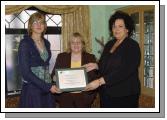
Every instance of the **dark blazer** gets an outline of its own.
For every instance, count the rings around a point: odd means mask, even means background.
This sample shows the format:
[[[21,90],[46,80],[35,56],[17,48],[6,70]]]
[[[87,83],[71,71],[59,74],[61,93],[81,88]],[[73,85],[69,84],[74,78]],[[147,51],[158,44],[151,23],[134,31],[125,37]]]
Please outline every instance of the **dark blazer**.
[[[23,40],[21,40],[18,51],[18,59],[19,69],[22,76],[24,80],[23,81],[22,90],[21,92],[20,103],[19,107],[36,107],[40,108],[45,107],[54,107],[54,102],[50,91],[51,85],[51,83],[47,83],[40,79],[34,74],[32,73],[31,68],[31,67],[40,66],[44,66],[44,67],[49,65],[49,61],[51,57],[50,44],[47,40],[44,40],[45,46],[48,53],[48,59],[45,61],[42,60],[33,40],[29,36],[25,36]]]
[[[24,79],[24,80],[28,82],[28,84],[32,84],[44,91],[47,92],[49,92],[50,87],[51,89],[51,84],[47,84],[43,81],[41,80],[32,73],[30,68],[32,67],[39,66],[47,66],[49,65],[49,61],[51,57],[50,44],[45,38],[44,42],[48,53],[48,59],[45,61],[42,60],[38,51],[31,37],[27,36],[25,36],[23,40],[21,40],[18,51],[18,60],[20,71],[21,74]]]
[[[55,65],[52,72],[51,77],[52,77],[52,79],[55,74],[55,69],[62,68],[70,68],[71,66],[71,53],[63,52],[65,53],[62,53],[58,54]],[[96,59],[94,55],[92,54],[86,53],[88,52],[83,52],[82,54],[81,65],[83,65],[91,62],[96,63]],[[91,70],[93,71],[88,72],[88,82],[92,82],[91,81],[96,79],[98,78],[97,73],[97,71],[95,70]]]
[[[106,83],[106,84],[101,86],[100,91],[100,93],[104,95],[108,95],[112,97],[118,97],[127,96],[131,95],[140,94],[140,83],[138,75],[138,68],[140,64],[141,55],[139,46],[137,42],[130,38],[126,38],[118,47],[113,53],[110,53],[110,50],[116,41],[117,40],[112,40],[108,42],[105,46],[104,50],[99,61],[99,71],[101,75],[102,76],[103,76]]]

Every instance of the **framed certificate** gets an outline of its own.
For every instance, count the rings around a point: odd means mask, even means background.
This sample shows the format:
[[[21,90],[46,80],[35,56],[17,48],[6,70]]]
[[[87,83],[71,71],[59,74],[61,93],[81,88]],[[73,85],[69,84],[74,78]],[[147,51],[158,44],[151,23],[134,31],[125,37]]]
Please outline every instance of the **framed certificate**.
[[[85,70],[85,68],[69,68],[65,69],[56,69],[55,71],[57,79],[56,80],[56,84],[59,88],[61,90],[65,92],[76,91],[83,90],[86,86],[88,81],[87,74]]]

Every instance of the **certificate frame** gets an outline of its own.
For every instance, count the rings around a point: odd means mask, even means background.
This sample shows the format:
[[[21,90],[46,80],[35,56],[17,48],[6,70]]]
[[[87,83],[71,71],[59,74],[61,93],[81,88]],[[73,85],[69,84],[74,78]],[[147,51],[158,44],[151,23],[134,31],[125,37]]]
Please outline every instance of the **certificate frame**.
[[[87,76],[87,73],[86,71],[85,68],[81,67],[81,68],[63,68],[63,69],[55,69],[55,75],[56,75],[56,84],[58,88],[59,88],[62,92],[73,92],[73,91],[82,91],[86,86],[88,82],[88,76]],[[75,79],[73,84],[72,84],[73,81],[72,80],[70,80],[71,78],[69,80],[67,79],[65,80],[67,84],[68,82],[69,81],[69,83],[70,83],[69,86],[68,85],[62,82],[62,80],[59,80],[63,78],[68,78],[70,76],[70,77],[72,77],[72,79]],[[80,79],[81,82],[82,84],[80,84],[76,82],[77,79]],[[69,76],[65,76],[66,74],[69,75]],[[80,75],[76,73],[80,73]],[[63,77],[63,73],[65,77]],[[70,75],[71,75],[71,76]],[[64,80],[63,80],[64,81]],[[71,83],[70,82],[71,82]],[[76,83],[75,82],[76,82]],[[76,84],[77,84],[77,85]],[[74,85],[74,86],[73,85]],[[76,85],[76,86],[75,86]]]

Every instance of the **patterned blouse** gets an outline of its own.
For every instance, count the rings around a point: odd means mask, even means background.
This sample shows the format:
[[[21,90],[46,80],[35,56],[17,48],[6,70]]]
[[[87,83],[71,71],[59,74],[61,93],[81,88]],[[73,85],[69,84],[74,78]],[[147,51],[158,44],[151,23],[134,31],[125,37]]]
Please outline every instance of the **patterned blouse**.
[[[49,72],[49,68],[47,65],[46,67],[42,66],[38,66],[36,67],[31,67],[31,71],[42,80],[46,82],[47,83],[51,83],[52,79],[51,81],[51,77]],[[48,53],[46,49],[45,48],[43,52],[40,52],[40,57],[45,61],[46,61],[48,57]]]

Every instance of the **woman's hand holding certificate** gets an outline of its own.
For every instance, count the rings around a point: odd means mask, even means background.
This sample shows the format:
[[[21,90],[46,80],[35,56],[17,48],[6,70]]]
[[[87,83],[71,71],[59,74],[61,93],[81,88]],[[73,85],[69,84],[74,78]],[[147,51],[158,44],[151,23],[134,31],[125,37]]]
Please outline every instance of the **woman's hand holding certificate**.
[[[68,69],[56,69],[56,73],[57,77],[56,83],[60,90],[68,92],[73,91],[83,90],[86,87],[87,83],[87,74],[84,68],[70,68]]]

